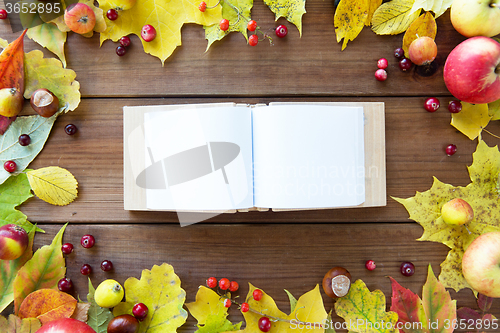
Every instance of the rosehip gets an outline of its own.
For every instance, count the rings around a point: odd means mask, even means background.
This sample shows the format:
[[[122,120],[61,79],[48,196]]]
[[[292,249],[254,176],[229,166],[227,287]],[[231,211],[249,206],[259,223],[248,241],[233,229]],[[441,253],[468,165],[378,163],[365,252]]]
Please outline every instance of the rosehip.
[[[205,12],[207,7],[206,3],[203,1],[199,4],[198,8],[201,12]]]
[[[224,305],[227,309],[228,308],[230,307],[232,303],[231,300],[226,298],[225,300],[224,298]]]

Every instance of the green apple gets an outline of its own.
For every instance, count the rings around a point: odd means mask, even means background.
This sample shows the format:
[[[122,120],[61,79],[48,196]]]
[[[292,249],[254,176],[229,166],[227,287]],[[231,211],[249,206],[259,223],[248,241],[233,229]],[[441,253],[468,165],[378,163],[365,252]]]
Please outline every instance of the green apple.
[[[492,37],[500,33],[500,0],[455,0],[452,4],[450,18],[453,26],[459,33],[467,37],[480,36]]]
[[[500,232],[489,232],[477,237],[469,246],[464,253],[462,261],[462,271],[466,280],[473,289],[486,296],[496,298],[500,297]]]
[[[460,198],[456,198],[449,201],[442,206],[441,211],[441,215],[444,222],[448,224],[453,226],[462,225],[468,223],[473,220],[474,216],[473,210],[469,203],[464,200]]]

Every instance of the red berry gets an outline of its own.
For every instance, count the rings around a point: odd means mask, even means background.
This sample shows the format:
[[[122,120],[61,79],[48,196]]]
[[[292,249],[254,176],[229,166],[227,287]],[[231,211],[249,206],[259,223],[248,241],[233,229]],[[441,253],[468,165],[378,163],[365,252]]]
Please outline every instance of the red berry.
[[[398,48],[394,50],[394,55],[397,59],[401,60],[404,56],[404,50],[402,48]]]
[[[77,131],[77,127],[73,124],[69,124],[65,126],[65,133],[69,135],[74,135]]]
[[[83,264],[80,270],[80,273],[83,275],[90,275],[92,271],[92,269],[90,265],[88,264]]]
[[[229,28],[229,21],[226,19],[222,19],[219,23],[220,30],[225,31],[227,31]]]
[[[17,167],[16,163],[14,161],[10,160],[4,163],[4,168],[7,172],[11,173],[15,171]]]
[[[0,19],[4,20],[5,19],[7,18],[8,14],[6,10],[4,9],[0,9]]]
[[[226,298],[225,300],[224,298],[224,305],[227,309],[228,308],[230,307],[232,303],[231,300]]]
[[[379,81],[385,81],[387,78],[387,71],[386,73],[385,69],[378,69],[375,73],[375,78]]]
[[[201,12],[205,12],[207,7],[206,3],[203,1],[199,4],[198,8]]]
[[[450,113],[458,113],[462,110],[462,106],[461,102],[457,100],[454,100],[449,102],[448,109]]]
[[[372,260],[367,260],[365,264],[366,269],[370,270],[368,271],[373,271],[376,267],[376,265],[374,261]]]
[[[215,277],[211,277],[207,279],[206,283],[209,288],[216,288],[217,284],[218,283],[216,278]]]
[[[74,247],[73,246],[71,243],[64,243],[61,248],[62,252],[65,254],[70,254],[73,250]]]
[[[434,97],[432,97],[427,99],[426,100],[424,106],[425,109],[429,112],[434,112],[438,110],[440,106],[440,103],[438,99]]]
[[[128,47],[131,43],[131,41],[130,37],[126,36],[122,36],[124,37],[121,37],[119,41],[120,45],[124,47]]]
[[[412,65],[411,60],[407,58],[402,58],[399,63],[400,70],[403,71],[407,71],[411,69]]]
[[[94,246],[95,242],[95,238],[91,235],[87,234],[88,235],[84,235],[81,239],[81,245],[85,248],[90,248]]]
[[[222,278],[221,280],[220,278],[219,284],[219,288],[222,290],[227,290],[230,286],[230,281],[226,278]]]
[[[156,34],[156,29],[151,25],[149,24],[147,24],[143,26],[141,30],[141,37],[142,37],[144,41],[149,42],[153,41],[155,39],[157,32]]]
[[[58,281],[58,289],[63,292],[70,292],[73,287],[72,281],[68,278],[63,278]]]
[[[232,281],[230,282],[229,291],[234,292],[238,290],[239,289],[239,285],[236,281]]]
[[[450,156],[454,155],[457,151],[457,146],[453,144],[451,144],[447,146],[445,150],[447,155]]]
[[[254,35],[249,36],[249,38],[248,42],[250,46],[256,46],[258,43],[258,36],[256,34],[252,34]]]
[[[118,17],[118,12],[114,9],[110,9],[106,12],[106,16],[109,20],[113,21],[117,19]]]
[[[19,144],[22,146],[28,146],[30,144],[31,140],[30,136],[27,134],[21,134],[18,139]]]
[[[252,294],[252,295],[254,299],[254,300],[259,301],[262,299],[263,295],[263,294],[262,290],[258,289],[255,289]]]
[[[241,306],[241,311],[244,312],[248,312],[249,310],[249,304],[245,302],[246,303],[242,303]]]
[[[105,260],[101,262],[101,266],[100,266],[103,271],[107,272],[112,270],[113,269],[113,265],[111,261],[107,260]]]
[[[147,317],[148,313],[148,308],[145,304],[141,303],[138,303],[133,306],[132,313],[137,320],[142,321]]]
[[[269,332],[271,328],[272,324],[269,318],[267,317],[261,317],[258,322],[258,326],[261,331],[264,332]]]
[[[386,69],[388,66],[388,60],[384,58],[382,58],[378,60],[377,65],[379,69]]]
[[[280,25],[276,28],[275,32],[276,34],[279,38],[284,38],[287,34],[288,30],[286,26],[284,25]]]
[[[116,54],[119,56],[124,56],[126,53],[126,48],[123,46],[119,45],[116,49]]]
[[[257,26],[257,22],[254,20],[250,20],[247,25],[247,29],[252,32],[256,30]]]
[[[413,263],[409,262],[403,262],[400,268],[401,272],[404,276],[408,276],[408,277],[413,275],[415,271],[415,267]]]

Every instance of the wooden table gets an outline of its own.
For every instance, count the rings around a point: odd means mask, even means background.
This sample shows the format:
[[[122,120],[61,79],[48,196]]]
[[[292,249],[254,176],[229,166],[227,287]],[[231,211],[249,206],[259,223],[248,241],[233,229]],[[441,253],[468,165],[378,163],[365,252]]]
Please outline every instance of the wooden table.
[[[240,283],[244,296],[248,282],[262,288],[274,298],[282,311],[289,312],[289,306],[285,288],[298,297],[322,281],[323,275],[333,266],[342,265],[350,271],[355,279],[363,279],[371,290],[382,289],[389,307],[391,294],[389,276],[396,278],[402,285],[420,295],[430,262],[437,276],[448,249],[442,244],[416,241],[424,229],[409,219],[406,210],[390,197],[406,198],[431,187],[433,176],[446,183],[464,186],[469,183],[466,166],[471,164],[477,141],[471,141],[452,127],[446,106],[452,98],[444,85],[442,70],[447,54],[463,39],[451,26],[448,12],[438,19],[437,37],[439,70],[429,78],[400,70],[392,52],[402,44],[402,36],[377,36],[367,27],[343,52],[336,42],[333,23],[333,1],[308,0],[303,18],[303,34],[301,38],[294,26],[280,19],[290,30],[285,39],[274,38],[273,47],[262,42],[256,47],[249,47],[241,35],[231,34],[205,52],[204,30],[198,25],[186,25],[182,30],[183,43],[162,66],[159,60],[144,53],[137,36],[132,36],[132,44],[124,58],[115,54],[116,43],[107,40],[99,49],[99,36],[87,39],[75,34],[69,35],[66,47],[68,67],[74,70],[81,85],[82,101],[76,111],[64,115],[57,120],[44,149],[30,166],[34,168],[56,165],[70,170],[79,181],[79,198],[66,207],[52,206],[35,198],[19,207],[31,220],[47,232],[36,236],[36,248],[49,243],[62,224],[69,222],[63,241],[78,244],[81,236],[89,232],[96,237],[96,247],[84,251],[79,245],[74,253],[66,257],[67,274],[75,283],[76,292],[83,298],[87,292],[87,279],[78,272],[83,263],[90,263],[95,269],[91,277],[95,285],[108,276],[122,282],[129,276],[140,277],[140,271],[165,262],[173,265],[187,293],[187,302],[193,301],[198,287],[210,276],[227,277]],[[122,107],[126,105],[224,102],[263,103],[278,101],[381,101],[385,103],[386,131],[387,207],[289,212],[255,212],[220,215],[199,224],[181,228],[174,213],[123,211],[123,144]],[[252,16],[263,27],[275,28],[274,15],[260,2],[256,2]],[[477,308],[471,290],[464,290],[458,293],[450,292],[457,305]],[[379,83],[374,77],[377,61],[381,57],[389,59],[388,80]],[[429,96],[440,97],[442,108],[436,113],[425,112],[423,102]],[[413,261],[417,272],[411,277],[404,277],[398,272],[402,261]],[[110,259],[116,268],[110,274],[97,269],[103,259]],[[195,332],[195,320],[191,317],[178,332]],[[12,34],[6,25],[0,25],[1,37],[12,40],[19,34]],[[75,136],[65,135],[64,125],[74,123],[79,129]],[[458,152],[449,158],[443,150],[450,143],[457,144]],[[372,273],[364,268],[367,259],[374,259],[378,266]],[[231,321],[243,320],[237,309],[230,309]],[[26,38],[25,50],[41,48]],[[492,312],[500,318],[500,302],[494,302]],[[484,133],[484,140],[491,146],[499,142]],[[325,306],[328,311],[335,303],[324,295]],[[500,133],[497,121],[489,126],[490,132]]]

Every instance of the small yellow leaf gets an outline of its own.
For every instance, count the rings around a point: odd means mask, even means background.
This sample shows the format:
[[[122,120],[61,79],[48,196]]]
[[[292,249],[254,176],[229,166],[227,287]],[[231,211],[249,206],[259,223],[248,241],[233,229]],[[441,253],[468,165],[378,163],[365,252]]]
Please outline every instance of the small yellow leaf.
[[[200,286],[197,293],[195,302],[187,303],[185,304],[189,311],[192,316],[197,320],[199,325],[204,325],[209,315],[218,313],[220,305],[221,297],[214,291],[204,286]]]
[[[419,11],[411,12],[414,0],[393,0],[381,5],[375,12],[372,19],[372,30],[379,35],[394,34],[398,34],[406,31],[411,24],[419,15]]]
[[[77,181],[71,173],[65,169],[58,167],[48,167],[26,172],[31,187],[35,194],[41,199],[53,205],[67,205],[76,199],[77,195]]]
[[[451,7],[453,0],[415,0],[412,10],[412,12],[417,11],[421,10],[419,9],[423,9],[426,11],[431,11],[435,13],[436,18],[440,16],[450,7]]]
[[[410,26],[405,33],[403,39],[403,48],[406,57],[409,57],[408,51],[411,43],[415,40],[420,37],[426,36],[435,39],[437,32],[437,25],[433,15],[429,12],[426,12],[416,19]]]
[[[382,3],[383,0],[370,0],[369,7],[368,15],[366,20],[365,23],[366,26],[370,26],[371,24],[372,18],[374,13],[377,9]]]
[[[500,100],[493,102],[488,104],[488,112],[491,117],[492,115],[492,119],[490,120],[499,120],[500,118]]]
[[[452,114],[451,125],[458,129],[461,132],[472,140],[479,136],[483,128],[487,126],[492,116],[488,114],[488,104],[471,104],[462,102],[462,108],[461,112]]]
[[[370,8],[370,0],[353,1],[343,0],[339,4],[335,12],[334,20],[334,24],[336,28],[335,32],[337,39],[337,43],[344,39],[342,47],[342,50],[344,50],[349,40],[354,40],[362,30],[367,19]]]
[[[302,17],[305,12],[306,14],[305,6],[306,0],[264,0],[264,2],[275,15],[275,20],[277,20],[281,17],[285,18],[291,23],[295,25],[299,31],[300,36],[302,33]]]

